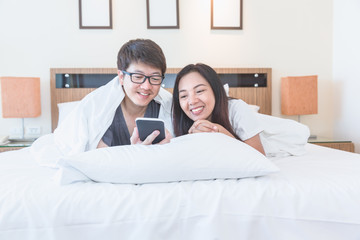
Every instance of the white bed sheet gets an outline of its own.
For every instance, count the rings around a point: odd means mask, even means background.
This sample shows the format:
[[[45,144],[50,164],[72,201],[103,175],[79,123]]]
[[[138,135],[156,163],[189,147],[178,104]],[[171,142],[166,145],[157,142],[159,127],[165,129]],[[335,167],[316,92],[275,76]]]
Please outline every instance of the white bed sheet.
[[[31,157],[27,149],[0,154],[0,239],[109,239],[277,239],[328,239],[360,239],[360,155],[314,145],[306,144],[307,155],[271,159],[282,171],[267,176],[237,180],[217,180],[135,185],[129,184],[81,183],[59,186],[51,179],[56,170],[45,167],[39,167]]]

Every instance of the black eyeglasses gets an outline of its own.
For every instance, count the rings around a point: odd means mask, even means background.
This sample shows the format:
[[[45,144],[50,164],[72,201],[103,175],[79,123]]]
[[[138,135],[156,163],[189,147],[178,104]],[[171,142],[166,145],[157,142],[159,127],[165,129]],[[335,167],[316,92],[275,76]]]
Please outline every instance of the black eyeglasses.
[[[149,83],[152,85],[160,85],[165,77],[163,75],[159,75],[147,76],[143,74],[137,73],[130,73],[126,71],[122,70],[123,73],[129,75],[130,77],[130,79],[133,83],[140,84],[144,83],[147,80],[145,79],[149,79]]]

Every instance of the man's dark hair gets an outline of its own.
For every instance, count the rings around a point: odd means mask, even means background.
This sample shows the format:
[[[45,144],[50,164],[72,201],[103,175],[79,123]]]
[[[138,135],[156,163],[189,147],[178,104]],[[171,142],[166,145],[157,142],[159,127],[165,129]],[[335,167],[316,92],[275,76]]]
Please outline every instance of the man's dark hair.
[[[118,70],[126,70],[132,62],[136,63],[140,62],[151,66],[160,69],[164,76],[166,69],[166,60],[162,50],[159,45],[157,45],[154,41],[147,39],[135,39],[129,41],[122,46],[118,53],[117,62]]]

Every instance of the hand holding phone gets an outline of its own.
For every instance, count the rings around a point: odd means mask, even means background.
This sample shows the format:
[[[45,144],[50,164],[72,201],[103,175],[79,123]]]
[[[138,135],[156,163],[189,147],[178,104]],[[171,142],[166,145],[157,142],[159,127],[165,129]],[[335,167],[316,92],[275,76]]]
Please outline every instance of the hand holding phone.
[[[139,135],[140,140],[143,141],[152,133],[156,130],[160,131],[160,134],[156,137],[152,143],[153,144],[155,144],[161,142],[164,138],[165,140],[165,125],[163,120],[155,118],[136,118],[136,124],[138,129]]]

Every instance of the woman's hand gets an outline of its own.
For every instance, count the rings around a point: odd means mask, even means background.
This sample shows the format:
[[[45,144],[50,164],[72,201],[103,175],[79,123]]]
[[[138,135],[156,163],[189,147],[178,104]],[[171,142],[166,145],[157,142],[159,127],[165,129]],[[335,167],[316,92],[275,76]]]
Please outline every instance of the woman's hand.
[[[188,132],[189,134],[193,133],[208,132],[219,132],[229,136],[235,138],[231,133],[222,126],[218,124],[210,122],[211,121],[205,120],[198,120],[194,122],[192,126],[189,130]]]
[[[136,144],[151,145],[152,143],[155,139],[160,133],[160,131],[156,130],[151,133],[151,134],[147,136],[147,138],[143,141],[140,140],[138,130],[136,126],[130,139],[131,144]],[[169,143],[172,137],[170,133],[166,128],[165,131],[165,139],[158,143],[156,144],[162,144]]]
[[[188,131],[188,133],[192,133],[209,132],[219,132],[218,124],[215,124],[207,120],[199,120],[195,121]]]

